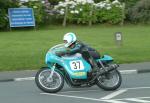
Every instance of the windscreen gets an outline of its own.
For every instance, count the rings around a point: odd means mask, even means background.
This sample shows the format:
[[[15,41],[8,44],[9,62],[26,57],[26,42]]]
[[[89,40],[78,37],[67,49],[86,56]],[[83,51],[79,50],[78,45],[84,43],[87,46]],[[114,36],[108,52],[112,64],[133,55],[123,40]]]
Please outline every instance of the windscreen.
[[[54,53],[61,52],[65,52],[66,50],[66,46],[65,48],[64,44],[60,44],[53,46],[50,50],[50,52],[56,54]]]

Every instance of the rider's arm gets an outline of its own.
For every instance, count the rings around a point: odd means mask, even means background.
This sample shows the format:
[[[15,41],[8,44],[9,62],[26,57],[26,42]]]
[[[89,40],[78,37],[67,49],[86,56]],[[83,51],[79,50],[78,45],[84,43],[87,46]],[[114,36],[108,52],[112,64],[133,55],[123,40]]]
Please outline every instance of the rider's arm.
[[[79,53],[82,47],[82,45],[81,44],[77,44],[76,46],[68,51],[68,54],[72,55],[76,53]]]
[[[84,45],[80,43],[79,43],[75,45],[75,47],[70,49],[69,47],[66,51],[56,52],[56,55],[61,56],[65,55],[66,54],[72,55],[76,53],[80,53],[81,49]]]
[[[65,51],[59,51],[54,53],[58,56],[62,56],[68,53]]]

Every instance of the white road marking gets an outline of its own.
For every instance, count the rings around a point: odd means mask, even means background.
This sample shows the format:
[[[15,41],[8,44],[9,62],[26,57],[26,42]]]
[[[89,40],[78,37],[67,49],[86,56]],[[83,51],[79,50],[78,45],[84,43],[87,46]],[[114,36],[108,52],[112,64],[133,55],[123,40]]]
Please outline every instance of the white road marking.
[[[143,103],[150,103],[150,101],[139,99],[135,98],[131,98],[129,99],[125,99],[127,100],[136,102]]]
[[[128,90],[126,89],[122,89],[124,90],[119,90],[108,95],[104,97],[100,98],[101,99],[110,99],[125,92]]]
[[[104,99],[106,100],[102,99],[91,98],[85,97],[74,96],[66,95],[57,94],[43,93],[39,93],[41,94],[54,96],[65,97],[77,99],[82,99],[87,100],[98,101],[110,103],[127,103],[129,102],[124,102],[124,100],[129,101],[143,103],[150,103],[150,101],[146,100],[141,100],[144,99],[149,99],[150,97],[144,97],[130,98],[116,99]]]
[[[144,99],[150,99],[150,97],[137,97],[135,98]]]
[[[138,99],[150,99],[150,97],[135,97]],[[120,99],[112,99],[115,100],[123,100],[132,99],[130,98],[124,98]]]
[[[98,99],[96,98],[82,97],[70,95],[57,94],[43,93],[39,93],[42,94],[54,96],[64,97],[68,98],[81,99],[85,100],[98,101],[109,103],[127,103],[132,101],[133,102],[146,103],[150,103],[150,101],[146,100],[142,100],[145,99],[150,99],[150,97],[143,97],[129,98],[116,99],[112,99],[112,98],[125,92],[128,90],[143,89],[150,89],[150,87],[137,87],[133,88],[127,88],[119,90],[108,95],[102,98]],[[67,91],[65,92],[67,93],[72,92],[78,92],[93,91],[98,91],[96,90],[85,90],[83,91]],[[65,93],[64,91],[59,93]],[[127,101],[129,102],[124,102]]]
[[[120,70],[121,74],[136,74],[137,72],[137,70]],[[19,81],[30,80],[34,80],[36,78],[34,77],[27,77],[23,78],[14,78],[14,81]]]
[[[123,74],[137,74],[137,70],[120,70],[120,73]]]
[[[129,102],[125,102],[116,100],[103,100],[104,102],[113,103],[127,103]]]
[[[34,77],[28,77],[24,78],[14,78],[14,81],[21,81],[30,80],[34,80],[36,78]]]
[[[104,97],[100,98],[101,99],[105,99],[103,100],[107,99],[105,100],[109,99],[114,98],[114,97],[123,93],[127,91],[127,90],[131,90],[142,89],[150,89],[150,87],[135,87],[133,88],[125,88],[123,89],[122,87],[122,89],[112,93]],[[116,99],[114,100],[118,100],[120,99]]]
[[[89,90],[84,90],[76,91],[78,90],[74,91],[70,91],[58,92],[61,93],[71,93],[84,92],[91,92],[89,91],[93,92],[91,91],[95,92],[93,91],[99,91],[96,89],[93,89]],[[121,90],[129,90],[142,89],[150,89],[150,87],[134,87],[132,88],[121,88]],[[98,87],[98,89],[99,89],[99,88]]]
[[[127,103],[125,102],[124,102],[116,100],[103,100],[94,98],[82,97],[76,96],[64,95],[58,94],[44,93],[39,93],[41,94],[54,96],[65,97],[77,99],[81,99],[88,100],[97,101],[101,101],[111,103]]]
[[[39,93],[41,94],[54,96],[65,97],[71,98],[82,99],[88,100],[101,101],[101,100],[94,98],[83,97],[73,96],[67,95],[57,94],[45,93]]]
[[[61,93],[70,93],[83,92],[88,92],[95,91],[99,91],[97,90],[93,90],[95,89],[91,90],[86,90],[74,91],[70,91],[58,92]]]
[[[150,87],[134,87],[132,88],[125,88],[129,90],[142,89],[150,89]]]

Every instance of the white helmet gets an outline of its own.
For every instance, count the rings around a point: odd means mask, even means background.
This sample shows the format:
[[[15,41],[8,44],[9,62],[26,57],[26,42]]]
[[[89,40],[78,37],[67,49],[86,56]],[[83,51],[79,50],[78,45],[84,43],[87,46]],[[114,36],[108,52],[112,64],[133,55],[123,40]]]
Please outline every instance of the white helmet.
[[[68,47],[75,42],[76,42],[77,39],[75,34],[71,32],[65,34],[63,39],[65,42],[65,47]]]

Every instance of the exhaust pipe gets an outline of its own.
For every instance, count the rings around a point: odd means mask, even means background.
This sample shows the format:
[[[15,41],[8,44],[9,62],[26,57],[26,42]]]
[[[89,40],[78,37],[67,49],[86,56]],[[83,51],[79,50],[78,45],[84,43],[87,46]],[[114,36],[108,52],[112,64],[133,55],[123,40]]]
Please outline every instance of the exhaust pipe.
[[[108,70],[113,70],[119,67],[119,65],[117,64],[113,64],[108,67],[110,69]]]
[[[120,66],[117,64],[113,64],[108,67],[102,68],[101,67],[100,74],[101,75],[102,75],[109,72],[118,68]]]

